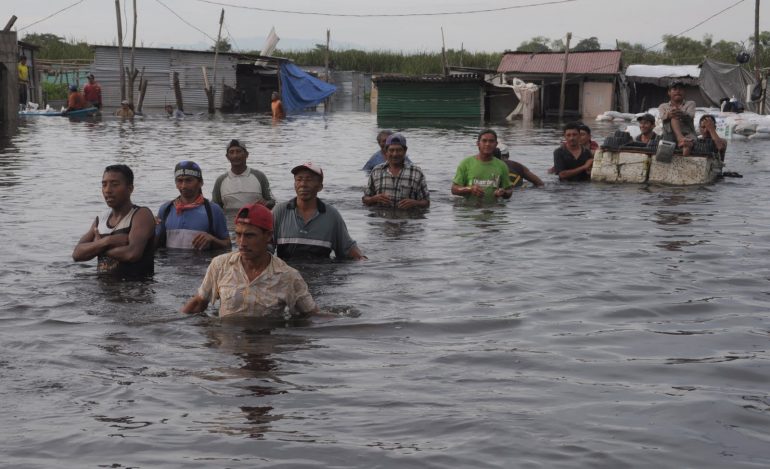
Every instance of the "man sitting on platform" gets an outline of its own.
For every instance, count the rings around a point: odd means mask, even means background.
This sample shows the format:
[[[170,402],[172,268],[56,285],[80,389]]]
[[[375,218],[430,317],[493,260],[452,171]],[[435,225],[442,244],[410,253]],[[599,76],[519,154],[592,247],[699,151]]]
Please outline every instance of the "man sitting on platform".
[[[655,117],[651,114],[647,113],[637,118],[637,119],[641,133],[636,137],[635,141],[643,143],[650,145],[652,141],[654,143],[660,137],[654,132],[655,122]]]
[[[659,115],[663,123],[663,133],[662,138],[665,140],[675,142],[678,149],[681,149],[683,156],[689,156],[692,149],[696,134],[694,126],[694,121],[696,106],[694,101],[685,101],[685,95],[684,84],[679,81],[675,81],[670,84],[668,91],[670,101],[659,106]]]

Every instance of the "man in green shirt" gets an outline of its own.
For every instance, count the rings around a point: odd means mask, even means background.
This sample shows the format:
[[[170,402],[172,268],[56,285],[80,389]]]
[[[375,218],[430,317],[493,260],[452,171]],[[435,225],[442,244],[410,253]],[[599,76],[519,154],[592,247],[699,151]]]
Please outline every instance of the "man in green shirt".
[[[481,201],[491,202],[500,197],[507,199],[511,197],[513,191],[506,164],[500,160],[493,157],[494,151],[497,146],[497,133],[489,128],[480,132],[477,139],[478,154],[466,158],[460,162],[453,180],[451,191],[453,195],[460,195],[468,199],[477,199]]]

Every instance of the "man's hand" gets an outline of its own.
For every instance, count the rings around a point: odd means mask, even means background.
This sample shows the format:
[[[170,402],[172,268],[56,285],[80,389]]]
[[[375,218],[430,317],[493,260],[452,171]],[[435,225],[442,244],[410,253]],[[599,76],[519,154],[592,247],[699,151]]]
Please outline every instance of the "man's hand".
[[[197,250],[206,250],[210,248],[214,238],[211,234],[205,233],[198,233],[192,241],[193,248]]]
[[[392,205],[392,200],[388,194],[380,193],[373,196],[367,198],[367,205],[384,205],[388,206]]]
[[[403,199],[396,205],[400,209],[408,209],[416,207],[420,207],[424,205],[424,202],[413,199]]]

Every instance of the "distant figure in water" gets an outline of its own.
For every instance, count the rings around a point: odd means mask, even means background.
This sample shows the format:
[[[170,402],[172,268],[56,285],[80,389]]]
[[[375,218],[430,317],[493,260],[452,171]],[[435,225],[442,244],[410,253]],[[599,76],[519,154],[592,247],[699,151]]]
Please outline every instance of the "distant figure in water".
[[[164,108],[167,117],[174,118],[184,118],[185,116],[184,112],[178,109],[174,110],[173,106],[169,104],[167,104]]]
[[[543,187],[544,185],[543,181],[536,175],[529,170],[525,165],[509,159],[510,153],[506,145],[500,144],[495,150],[493,154],[496,158],[500,159],[508,166],[511,183],[513,187],[519,187],[523,185],[523,180],[527,180],[537,187]]]
[[[130,107],[130,103],[126,100],[121,101],[121,108],[116,111],[115,114],[118,117],[126,118],[130,118],[134,117],[134,111]]]
[[[154,272],[154,252],[153,241],[155,229],[155,220],[149,208],[135,206],[131,200],[134,176],[132,171],[127,165],[119,164],[105,167],[102,180],[102,193],[108,208],[104,213],[96,218],[87,232],[81,237],[72,254],[73,260],[80,262],[98,257],[97,271],[101,273],[108,273],[124,277],[146,276]]]
[[[273,92],[271,96],[271,101],[272,118],[275,120],[280,120],[285,119],[286,115],[278,92]]]
[[[273,215],[265,206],[257,203],[242,207],[235,218],[235,229],[238,251],[217,256],[211,262],[202,283],[197,292],[180,310],[184,313],[202,313],[210,303],[219,299],[220,304],[219,317],[260,317],[276,319],[287,319],[286,313],[293,317],[303,317],[318,313],[319,309],[312,297],[305,282],[299,272],[268,251],[268,247],[273,237]]]

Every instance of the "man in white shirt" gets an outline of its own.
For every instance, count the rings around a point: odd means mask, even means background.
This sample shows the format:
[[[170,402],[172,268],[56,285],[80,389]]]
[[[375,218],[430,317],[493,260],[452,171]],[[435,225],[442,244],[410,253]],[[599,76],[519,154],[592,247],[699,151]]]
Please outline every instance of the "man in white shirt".
[[[248,154],[245,145],[237,140],[232,139],[227,148],[226,156],[230,163],[231,169],[217,178],[214,184],[211,200],[226,210],[236,210],[248,204],[259,203],[269,208],[275,206],[275,200],[270,190],[269,183],[264,173],[246,165]]]

